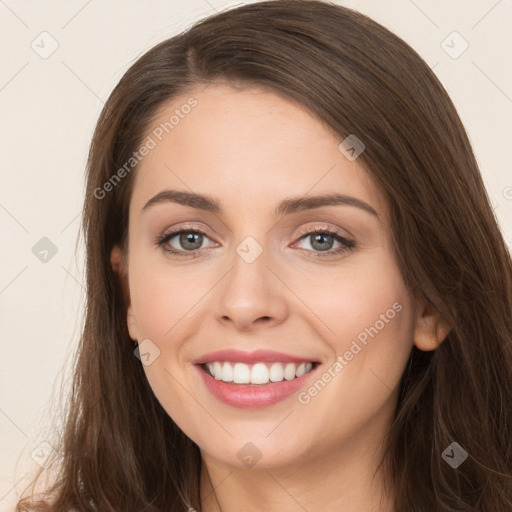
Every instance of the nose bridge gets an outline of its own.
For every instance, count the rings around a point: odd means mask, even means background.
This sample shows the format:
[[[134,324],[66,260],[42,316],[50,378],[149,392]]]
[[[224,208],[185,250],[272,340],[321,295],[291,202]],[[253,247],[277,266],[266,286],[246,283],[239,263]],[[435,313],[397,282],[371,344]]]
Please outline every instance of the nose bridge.
[[[263,239],[262,235],[246,235],[234,248],[234,252],[231,261],[231,271],[228,280],[233,288],[231,291],[241,296],[246,295],[254,302],[260,294],[264,293],[269,285],[268,278],[269,251],[268,244]],[[257,240],[256,236],[262,241]]]
[[[262,260],[267,260],[266,255],[262,258],[263,253],[268,253],[268,247],[264,248],[264,245],[267,245],[267,241],[262,239],[264,235],[257,235],[260,241],[252,235],[248,235],[237,245],[235,251],[238,256],[242,260],[248,265],[252,265],[255,261],[260,260],[260,265]]]
[[[255,270],[262,273],[266,271],[265,263],[269,264],[271,259],[269,243],[270,238],[267,225],[261,217],[261,213],[258,215],[250,201],[244,201],[244,205],[240,207],[238,218],[232,219],[236,228],[231,232],[234,253],[231,264],[234,265],[232,272],[247,272],[252,275]]]
[[[263,317],[276,321],[284,315],[286,309],[279,281],[268,268],[271,264],[272,256],[265,233],[262,228],[258,233],[253,229],[253,235],[247,235],[236,245],[230,263],[230,270],[225,277],[224,284],[219,291],[219,299],[216,306],[218,319],[229,319],[242,328],[247,328],[255,321]]]

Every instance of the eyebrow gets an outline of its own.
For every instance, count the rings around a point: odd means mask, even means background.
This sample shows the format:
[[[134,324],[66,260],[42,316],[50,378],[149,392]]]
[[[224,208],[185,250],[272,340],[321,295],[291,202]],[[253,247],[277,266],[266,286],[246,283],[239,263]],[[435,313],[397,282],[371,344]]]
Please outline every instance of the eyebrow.
[[[375,209],[365,202],[354,197],[338,194],[327,194],[327,195],[295,197],[288,198],[280,202],[275,210],[275,216],[287,215],[302,211],[318,208],[325,206],[351,206],[356,207],[378,218],[379,216]],[[190,192],[173,190],[163,190],[147,201],[142,209],[142,213],[152,207],[159,204],[171,202],[197,209],[207,211],[216,214],[222,214],[222,208],[219,201],[205,195]]]

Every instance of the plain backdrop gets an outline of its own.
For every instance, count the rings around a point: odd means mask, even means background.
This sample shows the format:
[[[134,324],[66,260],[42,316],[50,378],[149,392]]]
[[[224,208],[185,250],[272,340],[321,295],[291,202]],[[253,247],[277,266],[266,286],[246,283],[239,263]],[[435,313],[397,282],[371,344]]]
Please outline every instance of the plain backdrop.
[[[75,1],[0,0],[1,63],[0,70],[1,140],[0,165],[0,221],[2,241],[0,256],[0,323],[2,349],[0,387],[0,510],[12,512],[17,498],[29,481],[30,474],[52,446],[47,423],[60,395],[61,380],[69,379],[71,358],[77,342],[83,315],[84,248],[80,244],[75,253],[84,189],[84,169],[90,139],[101,108],[116,83],[138,56],[159,42],[181,32],[196,20],[243,2],[219,0],[160,0],[147,2],[83,0]],[[510,164],[512,126],[512,0],[351,0],[337,2],[365,13],[400,36],[418,52],[439,77],[452,98],[469,133],[495,212],[505,235],[512,246],[512,174]]]

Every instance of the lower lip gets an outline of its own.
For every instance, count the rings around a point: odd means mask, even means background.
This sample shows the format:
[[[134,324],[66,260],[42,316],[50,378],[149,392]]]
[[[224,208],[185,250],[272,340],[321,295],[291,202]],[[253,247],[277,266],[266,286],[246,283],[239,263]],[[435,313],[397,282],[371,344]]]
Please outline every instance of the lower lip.
[[[261,408],[273,405],[287,398],[299,390],[312,375],[316,372],[318,365],[302,376],[289,381],[285,380],[274,383],[270,382],[263,385],[255,385],[227,383],[221,380],[217,380],[205,371],[200,365],[196,365],[203,381],[210,392],[219,400],[231,406],[242,408]]]

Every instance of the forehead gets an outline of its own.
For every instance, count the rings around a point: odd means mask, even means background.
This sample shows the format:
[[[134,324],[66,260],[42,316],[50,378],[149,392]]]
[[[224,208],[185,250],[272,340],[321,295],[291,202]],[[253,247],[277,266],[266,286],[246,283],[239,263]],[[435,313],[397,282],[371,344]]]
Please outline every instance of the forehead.
[[[218,197],[226,206],[260,208],[276,203],[284,197],[322,194],[335,192],[355,196],[381,210],[385,207],[385,199],[358,160],[350,161],[339,148],[342,138],[299,105],[267,90],[255,87],[240,89],[224,84],[201,85],[161,106],[144,138],[151,148],[141,160],[136,171],[131,205],[139,210],[148,199],[164,189],[175,189]]]

